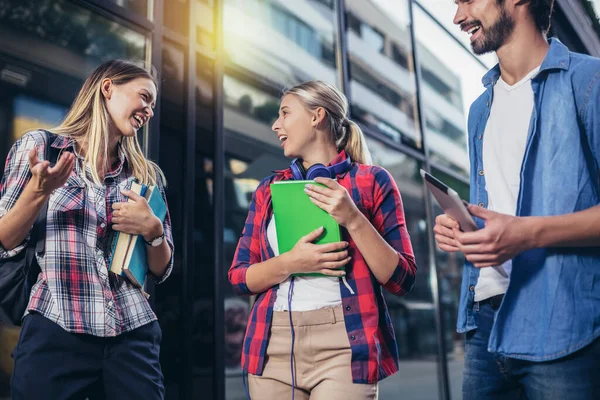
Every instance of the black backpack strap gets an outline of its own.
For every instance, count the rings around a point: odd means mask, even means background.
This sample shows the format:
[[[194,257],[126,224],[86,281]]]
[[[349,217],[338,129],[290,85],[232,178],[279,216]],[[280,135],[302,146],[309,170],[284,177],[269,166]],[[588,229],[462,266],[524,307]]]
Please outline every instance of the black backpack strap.
[[[46,226],[46,220],[48,208],[48,200],[46,202],[40,211],[32,229],[31,243],[35,243],[35,253],[43,253],[45,250]],[[55,165],[58,159],[60,153],[60,149],[50,146],[56,137],[57,136],[47,131],[43,131],[46,133],[45,156],[45,160],[49,161],[51,166]]]

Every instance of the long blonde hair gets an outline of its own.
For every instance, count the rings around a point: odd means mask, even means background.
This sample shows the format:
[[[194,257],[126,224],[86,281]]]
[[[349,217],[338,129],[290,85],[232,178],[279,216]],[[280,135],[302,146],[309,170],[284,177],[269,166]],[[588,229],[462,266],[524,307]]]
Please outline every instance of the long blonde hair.
[[[130,62],[119,60],[110,60],[102,64],[88,76],[66,116],[59,126],[50,130],[55,134],[72,138],[83,138],[87,146],[85,153],[85,164],[90,165],[93,181],[98,185],[102,184],[99,168],[104,176],[110,167],[108,154],[109,150],[109,129],[111,120],[101,88],[102,81],[108,78],[116,85],[122,85],[138,78],[146,78],[152,80],[158,90],[158,82],[156,77],[150,72]],[[128,164],[135,178],[141,183],[148,185],[155,185],[158,179],[157,172],[163,182],[165,182],[164,176],[156,164],[146,159],[136,136],[131,137],[122,137],[121,146],[127,158]],[[99,166],[99,160],[103,160],[103,164]]]
[[[372,164],[371,155],[366,143],[364,135],[360,127],[353,121],[348,118],[348,101],[344,94],[332,85],[316,80],[302,83],[284,91],[284,95],[291,94],[297,96],[307,109],[312,110],[322,107],[326,112],[325,126],[331,133],[338,151],[345,150],[351,160],[363,164]]]

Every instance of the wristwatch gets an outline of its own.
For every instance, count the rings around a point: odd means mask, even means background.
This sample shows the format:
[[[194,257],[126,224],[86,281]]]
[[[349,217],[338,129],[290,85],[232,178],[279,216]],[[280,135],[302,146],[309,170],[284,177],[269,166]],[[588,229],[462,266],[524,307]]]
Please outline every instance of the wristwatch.
[[[165,235],[163,231],[163,234],[149,241],[145,240],[142,235],[142,240],[148,245],[152,247],[156,247],[162,244]]]

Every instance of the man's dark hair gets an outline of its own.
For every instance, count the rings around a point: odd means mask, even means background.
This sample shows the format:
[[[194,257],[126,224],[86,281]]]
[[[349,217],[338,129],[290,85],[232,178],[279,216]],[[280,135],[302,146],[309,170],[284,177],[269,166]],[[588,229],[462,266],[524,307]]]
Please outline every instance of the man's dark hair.
[[[550,27],[551,21],[551,16],[553,9],[554,4],[554,0],[529,0],[529,9],[532,16],[539,30],[545,34],[547,33]]]
[[[553,9],[554,4],[554,0],[521,0],[520,3],[523,4],[528,4],[528,8],[532,17],[537,27],[542,33],[547,34],[550,28],[551,16]],[[498,5],[502,5],[504,2],[504,0],[497,0]]]

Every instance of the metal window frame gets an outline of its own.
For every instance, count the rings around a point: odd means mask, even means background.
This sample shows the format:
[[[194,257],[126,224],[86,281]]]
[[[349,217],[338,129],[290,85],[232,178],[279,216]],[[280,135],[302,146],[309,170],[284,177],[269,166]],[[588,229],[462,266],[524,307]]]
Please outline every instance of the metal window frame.
[[[194,277],[194,270],[191,266],[196,258],[194,242],[195,204],[195,192],[196,142],[195,128],[196,124],[195,104],[196,100],[195,92],[196,80],[196,55],[194,49],[194,41],[195,35],[190,34],[195,27],[194,23],[195,11],[195,0],[188,0],[188,16],[189,20],[188,35],[184,48],[186,59],[185,75],[187,79],[185,87],[186,93],[186,142],[184,184],[186,188],[183,205],[184,215],[183,227],[184,237],[182,267],[182,288],[181,303],[183,332],[182,361],[182,366],[184,370],[180,395],[184,399],[192,399],[194,390],[193,367],[193,351],[186,351],[186,349],[193,349],[192,342],[192,323],[186,316],[193,315],[193,304],[192,297]]]
[[[223,83],[224,57],[222,24],[223,0],[214,0],[213,7],[215,50],[208,49],[196,43],[195,24],[195,0],[189,0],[189,31],[186,39],[166,28],[164,36],[175,42],[185,41],[187,61],[186,66],[187,81],[186,90],[187,107],[186,134],[187,138],[185,184],[189,190],[185,190],[184,211],[187,217],[184,222],[184,245],[183,267],[182,316],[192,315],[193,286],[195,271],[192,266],[196,257],[193,239],[194,228],[195,186],[195,173],[197,161],[196,146],[196,72],[199,54],[214,61],[213,98],[213,123],[214,147],[211,155],[213,164],[213,226],[214,240],[213,255],[214,259],[213,270],[214,293],[213,298],[213,325],[212,384],[212,399],[225,400],[224,311],[223,275],[224,223],[224,166],[225,160],[223,114]],[[194,399],[193,359],[196,357],[193,351],[184,351],[183,358],[184,377],[182,382],[181,399]],[[183,320],[183,349],[192,349],[192,325],[190,320]]]
[[[223,264],[224,250],[225,186],[224,182],[225,164],[225,141],[223,113],[224,97],[223,81],[225,56],[224,45],[224,33],[223,20],[224,0],[215,0],[213,4],[214,36],[215,73],[213,82],[214,116],[214,131],[216,135],[214,139],[214,157],[213,164],[214,178],[213,182],[214,230],[215,239],[214,244],[214,299],[213,303],[214,337],[215,344],[214,349],[213,398],[220,400],[225,400],[225,330],[223,281],[226,269]]]
[[[145,131],[144,144],[143,149],[147,158],[154,160],[160,165],[159,155],[160,137],[160,118],[161,104],[160,87],[158,87],[159,93],[155,102],[154,115]],[[155,9],[153,14],[160,19],[151,32],[149,50],[149,56],[146,57],[157,72],[160,80],[162,69],[162,12],[156,12],[161,9],[164,0],[154,0],[152,4]],[[147,280],[145,287],[146,291],[150,296],[150,305],[154,308],[155,291],[156,285],[153,280]]]
[[[557,0],[558,5],[563,12],[566,18],[573,28],[575,32],[586,48],[591,56],[600,57],[600,40],[591,22],[591,18],[580,3],[570,0]]]
[[[67,0],[91,10],[98,14],[112,18],[113,20],[115,15],[131,24],[130,27],[135,26],[146,31],[152,31],[155,27],[157,22],[155,18],[160,17],[162,24],[162,8],[157,8],[157,2],[162,4],[162,0],[151,0],[148,5],[149,9],[152,8],[151,12],[153,13],[154,21],[150,21],[148,18],[116,4],[112,1],[108,0]]]
[[[430,279],[436,317],[436,329],[438,345],[437,359],[438,391],[439,398],[442,400],[449,400],[450,396],[446,345],[444,336],[445,332],[442,305],[441,305],[437,259],[435,252],[435,240],[433,232],[433,222],[435,217],[431,193],[426,188],[423,182],[423,189],[426,193],[425,197],[427,218],[428,244]],[[431,172],[430,153],[426,132],[425,133],[426,125],[423,109],[423,103],[421,94],[422,76],[415,29],[414,6],[415,0],[408,0],[410,24],[410,29],[412,53],[415,73],[415,84],[416,108],[421,136],[425,157],[424,169]]]

